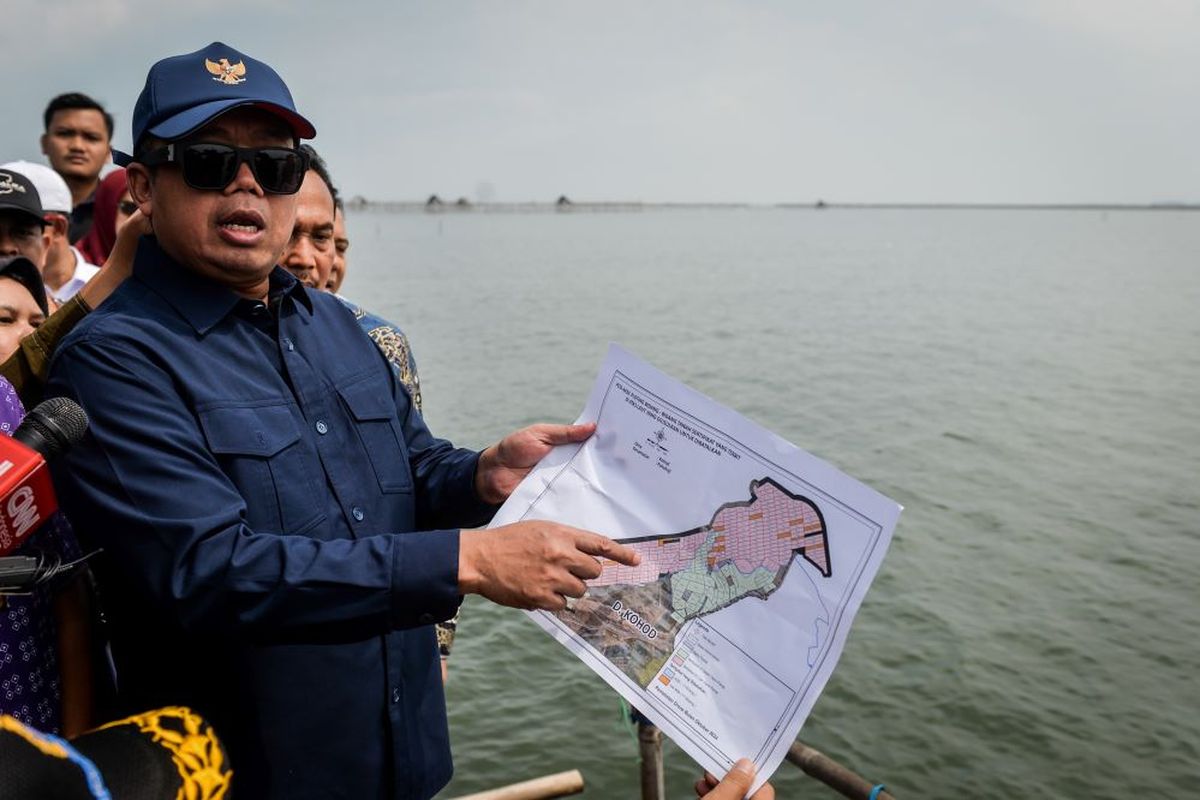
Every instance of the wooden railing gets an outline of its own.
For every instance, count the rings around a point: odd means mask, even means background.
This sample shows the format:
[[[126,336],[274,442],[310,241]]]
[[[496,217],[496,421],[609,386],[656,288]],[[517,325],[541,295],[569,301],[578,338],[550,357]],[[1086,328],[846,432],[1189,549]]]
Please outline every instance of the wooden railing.
[[[821,752],[797,740],[790,748],[786,759],[807,774],[850,800],[896,800],[892,794],[874,784]],[[666,800],[663,779],[662,735],[657,727],[644,721],[639,721],[638,726],[639,747],[641,756],[641,776],[642,800]]]
[[[579,770],[572,770],[538,778],[520,783],[456,798],[455,800],[548,800],[578,794],[584,790],[584,780]]]
[[[807,774],[850,800],[895,800],[894,796],[823,753],[797,740],[788,751],[786,760]],[[547,800],[578,794],[584,790],[584,778],[578,770],[572,770],[461,797],[454,800]],[[640,758],[640,780],[642,800],[665,800],[665,789],[661,731],[654,725],[641,721],[637,724]]]

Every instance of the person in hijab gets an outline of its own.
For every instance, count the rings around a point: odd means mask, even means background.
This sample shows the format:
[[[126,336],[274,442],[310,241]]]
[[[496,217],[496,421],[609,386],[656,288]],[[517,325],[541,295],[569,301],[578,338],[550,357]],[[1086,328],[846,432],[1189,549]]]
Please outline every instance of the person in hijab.
[[[76,735],[89,728],[92,710],[92,678],[90,660],[89,601],[85,576],[73,569],[58,580],[43,583],[24,593],[9,595],[0,591],[0,714],[8,714],[43,731]],[[34,264],[22,256],[0,262],[0,358],[8,358],[18,347],[19,338],[41,325],[47,314],[48,304],[40,273]],[[18,546],[16,555],[43,556],[69,564],[82,556],[72,531],[62,514],[55,514]],[[0,435],[12,435],[24,417],[25,409],[14,386],[0,377]]]
[[[127,182],[125,169],[121,168],[112,172],[103,179],[95,193],[93,223],[90,231],[75,244],[89,264],[103,264],[107,260],[116,241],[118,222],[128,218],[134,209],[127,190]],[[121,204],[125,204],[124,211]]]

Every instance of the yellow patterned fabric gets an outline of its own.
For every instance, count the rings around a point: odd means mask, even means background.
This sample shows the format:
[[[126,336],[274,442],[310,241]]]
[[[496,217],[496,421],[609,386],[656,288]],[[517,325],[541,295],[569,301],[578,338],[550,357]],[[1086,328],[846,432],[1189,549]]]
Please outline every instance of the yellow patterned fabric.
[[[230,791],[232,773],[225,761],[224,754],[212,728],[198,715],[186,707],[166,707],[107,724],[96,730],[103,730],[125,725],[134,725],[153,741],[169,751],[183,783],[175,800],[223,800]]]

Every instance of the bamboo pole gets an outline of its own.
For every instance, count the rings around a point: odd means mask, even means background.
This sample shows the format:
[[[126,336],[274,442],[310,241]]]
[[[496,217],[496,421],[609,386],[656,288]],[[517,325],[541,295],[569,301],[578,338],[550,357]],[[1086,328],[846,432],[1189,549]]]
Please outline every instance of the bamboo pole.
[[[791,747],[786,756],[787,760],[815,779],[823,783],[851,800],[868,800],[875,785],[821,752],[797,740]],[[895,800],[894,795],[882,789],[876,796],[876,800]]]
[[[503,787],[456,798],[456,800],[546,800],[578,794],[584,790],[584,779],[579,770],[571,770]]]
[[[640,773],[641,777],[641,800],[665,800],[665,790],[662,748],[662,732],[655,726],[643,719],[638,721],[638,734],[641,763]]]

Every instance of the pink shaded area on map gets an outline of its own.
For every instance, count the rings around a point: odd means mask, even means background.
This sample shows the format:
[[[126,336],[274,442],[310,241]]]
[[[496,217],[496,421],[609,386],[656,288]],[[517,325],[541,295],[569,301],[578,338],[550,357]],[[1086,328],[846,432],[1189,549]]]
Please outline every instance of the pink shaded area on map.
[[[695,557],[697,550],[704,544],[706,537],[703,530],[693,535],[686,535],[679,538],[669,536],[653,540],[626,543],[642,555],[642,563],[636,567],[629,567],[607,559],[601,559],[603,570],[601,575],[588,583],[592,586],[601,586],[617,584],[637,585],[654,581],[663,573],[680,571],[686,568]]]
[[[711,534],[715,534],[707,557],[710,570],[718,563],[731,560],[740,572],[747,574],[761,568],[778,571],[789,563],[795,551],[799,551],[826,576],[830,574],[825,529],[818,511],[808,502],[792,497],[770,480],[752,483],[753,498],[749,504],[730,504],[719,509],[710,524],[694,532],[626,543],[642,555],[642,563],[637,567],[628,567],[602,558],[603,573],[588,584],[592,586],[623,584],[636,585],[654,581],[663,573],[678,572],[687,568]]]

